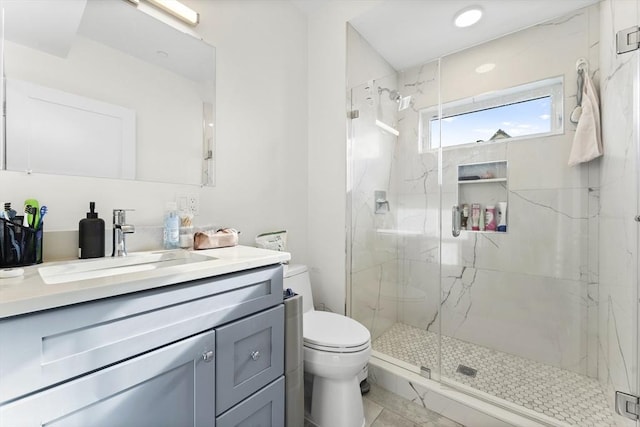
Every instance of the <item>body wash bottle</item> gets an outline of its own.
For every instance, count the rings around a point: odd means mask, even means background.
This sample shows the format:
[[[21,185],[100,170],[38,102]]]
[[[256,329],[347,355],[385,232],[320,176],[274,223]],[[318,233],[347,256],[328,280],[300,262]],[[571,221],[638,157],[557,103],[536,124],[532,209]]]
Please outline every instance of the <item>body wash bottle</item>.
[[[481,209],[479,204],[474,203],[473,205],[472,203],[471,214],[471,226],[472,224],[471,230],[475,231],[479,231],[480,229],[480,219]]]
[[[175,202],[168,202],[166,205],[166,209],[164,218],[164,222],[163,245],[165,249],[179,249],[179,235],[180,221],[177,210],[177,206]]]
[[[497,231],[502,232],[506,232],[507,230],[507,202],[498,202],[498,206],[499,222],[497,227]]]
[[[485,210],[485,227],[486,231],[496,231],[496,227],[495,208],[494,206],[487,206]]]

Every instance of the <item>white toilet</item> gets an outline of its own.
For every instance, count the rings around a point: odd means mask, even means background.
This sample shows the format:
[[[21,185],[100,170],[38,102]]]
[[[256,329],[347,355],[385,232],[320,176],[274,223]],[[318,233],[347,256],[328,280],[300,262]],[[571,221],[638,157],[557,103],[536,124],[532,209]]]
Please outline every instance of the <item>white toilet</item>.
[[[303,307],[304,371],[313,375],[313,387],[311,403],[311,420],[320,427],[362,427],[365,423],[362,401],[359,384],[358,375],[367,364],[371,353],[370,333],[363,325],[351,318],[334,313],[314,310],[309,274],[305,265],[289,265],[284,268],[284,289],[290,288],[296,293],[302,295]]]

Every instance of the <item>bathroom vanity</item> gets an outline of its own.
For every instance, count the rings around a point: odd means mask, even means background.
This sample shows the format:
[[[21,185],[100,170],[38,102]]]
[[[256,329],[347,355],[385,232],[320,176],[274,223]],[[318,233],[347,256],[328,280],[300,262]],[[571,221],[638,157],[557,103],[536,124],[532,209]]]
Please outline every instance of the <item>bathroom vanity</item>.
[[[0,280],[0,426],[80,425],[103,426],[235,426],[241,423],[284,426],[284,313],[282,290],[282,262],[289,260],[289,254],[238,246],[197,252],[209,258],[192,263],[121,274],[49,284],[44,281],[36,266],[27,268],[23,278]]]

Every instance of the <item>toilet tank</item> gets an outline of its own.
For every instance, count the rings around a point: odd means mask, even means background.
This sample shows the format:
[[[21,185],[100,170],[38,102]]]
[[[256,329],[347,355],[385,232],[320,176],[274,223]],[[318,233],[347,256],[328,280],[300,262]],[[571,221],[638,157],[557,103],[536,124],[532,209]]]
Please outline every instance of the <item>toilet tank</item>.
[[[297,294],[302,295],[303,301],[303,313],[314,309],[310,280],[307,267],[303,265],[290,264],[292,265],[284,265],[284,279],[283,286],[285,289],[290,288]]]

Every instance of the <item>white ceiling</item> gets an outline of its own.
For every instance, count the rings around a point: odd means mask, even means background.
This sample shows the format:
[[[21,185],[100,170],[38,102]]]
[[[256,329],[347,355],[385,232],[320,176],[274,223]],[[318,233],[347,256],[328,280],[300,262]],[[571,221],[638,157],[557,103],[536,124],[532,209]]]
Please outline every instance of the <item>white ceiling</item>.
[[[391,66],[399,71],[428,61],[546,21],[598,2],[599,0],[401,0],[384,0],[363,14],[351,20],[351,24]],[[474,5],[480,6],[484,11],[482,20],[474,26],[466,28],[456,28],[453,23],[456,12]]]

